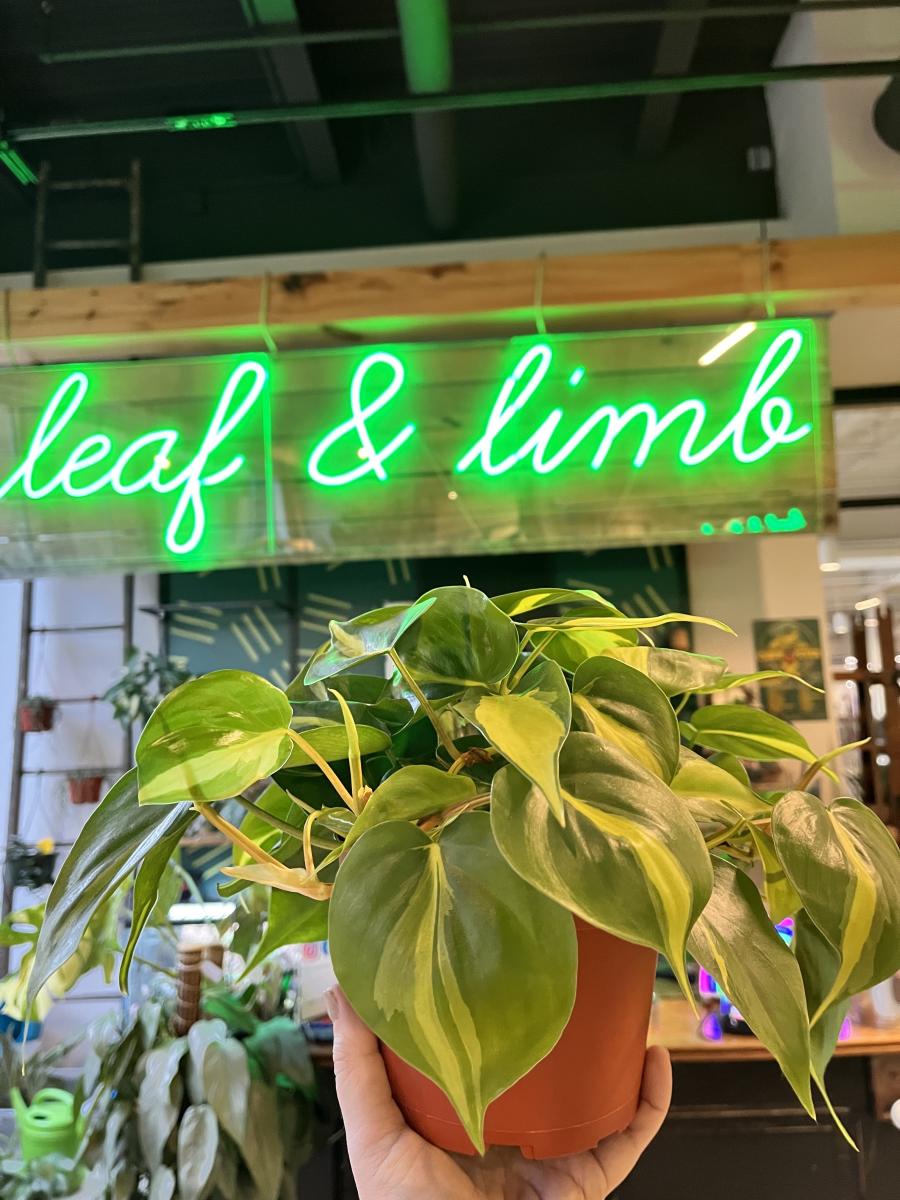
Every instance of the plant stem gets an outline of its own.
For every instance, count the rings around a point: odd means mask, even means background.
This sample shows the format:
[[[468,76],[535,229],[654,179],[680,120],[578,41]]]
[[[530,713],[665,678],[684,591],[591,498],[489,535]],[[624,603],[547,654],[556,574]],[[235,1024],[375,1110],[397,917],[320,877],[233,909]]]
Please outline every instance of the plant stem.
[[[299,841],[302,837],[302,828],[291,824],[277,817],[263,809],[245,796],[241,794],[234,797],[245,809],[276,829]]]
[[[415,697],[436,731],[438,738],[445,750],[450,754],[451,763],[457,759],[457,750],[453,742],[442,728],[437,714],[432,706],[413,678],[404,666],[396,653],[393,649],[389,651],[389,656],[406,684]]]
[[[508,683],[509,690],[514,690],[534,661],[543,651],[548,644],[556,635],[556,631],[550,631],[535,645],[511,678]],[[522,647],[532,635],[528,634],[523,642]]]
[[[329,764],[310,743],[290,727],[287,731],[290,737],[319,768],[331,784],[340,797],[351,811],[355,811],[353,800],[348,790]]]

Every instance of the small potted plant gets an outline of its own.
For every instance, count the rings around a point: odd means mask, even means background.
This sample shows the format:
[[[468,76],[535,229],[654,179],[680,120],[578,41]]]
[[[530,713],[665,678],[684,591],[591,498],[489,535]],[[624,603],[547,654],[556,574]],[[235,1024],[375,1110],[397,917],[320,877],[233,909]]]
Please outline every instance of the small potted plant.
[[[57,708],[55,701],[40,696],[26,697],[20,702],[18,710],[19,728],[24,733],[48,731],[52,729]]]
[[[74,770],[67,776],[67,785],[70,802],[75,805],[92,805],[98,803],[105,775],[89,770]]]
[[[657,955],[663,952],[691,1004],[687,954],[715,976],[774,1058],[810,1115],[851,996],[900,967],[900,851],[878,817],[853,798],[824,803],[808,789],[840,749],[819,758],[792,725],[749,705],[705,703],[681,720],[686,703],[755,679],[727,672],[725,660],[653,645],[653,628],[697,619],[680,614],[628,617],[593,591],[538,588],[490,598],[471,587],[448,587],[330,626],[330,637],[286,692],[245,671],[223,670],[184,684],[163,700],[146,725],[136,750],[137,767],[116,784],[87,824],[51,892],[31,985],[37,988],[71,951],[92,905],[138,868],[133,945],[166,860],[197,811],[234,844],[229,892],[256,882],[269,886],[268,943],[318,939],[326,906],[332,964],[348,999],[381,1040],[395,1095],[411,1124],[438,1145],[470,1153],[508,1143],[537,1158],[578,1152],[628,1124],[637,1104]],[[797,762],[797,781],[785,793],[755,790],[740,760]],[[790,913],[797,931],[789,948],[773,925]],[[247,813],[238,828],[220,807],[236,801]]]
[[[136,722],[144,724],[163,697],[180,684],[191,678],[184,658],[158,655],[132,648],[118,678],[102,697],[112,705],[115,718],[126,730]]]
[[[5,876],[6,884],[11,888],[22,887],[36,889],[52,882],[53,872],[57,857],[53,840],[49,838],[42,839],[32,846],[14,836],[7,845]]]

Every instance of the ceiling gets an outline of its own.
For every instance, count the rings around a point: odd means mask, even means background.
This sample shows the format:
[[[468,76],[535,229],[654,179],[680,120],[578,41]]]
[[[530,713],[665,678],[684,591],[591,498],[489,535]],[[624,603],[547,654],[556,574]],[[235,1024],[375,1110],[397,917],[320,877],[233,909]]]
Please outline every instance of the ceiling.
[[[763,90],[749,89],[479,108],[451,113],[376,115],[193,131],[43,138],[17,147],[34,171],[45,158],[57,178],[123,174],[134,155],[143,163],[144,259],[158,261],[414,243],[440,236],[465,239],[756,219],[777,215],[777,194],[770,159],[750,151],[772,144]],[[442,33],[440,0],[180,0],[5,0],[0,7],[0,101],[7,130],[137,117],[159,119],[299,104],[406,99],[415,89],[467,93],[770,68],[791,11],[791,0],[773,0],[774,15],[578,25],[577,18],[664,8],[664,0],[567,0],[565,28],[532,25],[561,18],[554,0],[450,0],[451,34]],[[0,273],[30,267],[34,192],[0,169]],[[125,219],[121,196],[79,194],[77,206],[58,202],[52,215],[58,237],[91,237]],[[237,49],[150,54],[148,46],[245,39]],[[259,49],[246,39],[287,35],[295,41]],[[330,30],[342,40],[297,44],[299,31],[310,37]],[[672,10],[703,10],[706,0],[670,0]],[[73,267],[98,260],[89,252],[66,262]],[[399,35],[398,14],[406,14],[406,39]],[[504,21],[500,29],[471,28]],[[718,10],[741,1],[719,0]]]

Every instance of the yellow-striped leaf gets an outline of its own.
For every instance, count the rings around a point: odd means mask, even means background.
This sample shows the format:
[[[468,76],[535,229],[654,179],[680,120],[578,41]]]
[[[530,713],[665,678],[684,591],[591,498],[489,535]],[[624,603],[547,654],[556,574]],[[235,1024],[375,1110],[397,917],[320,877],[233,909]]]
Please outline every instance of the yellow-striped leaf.
[[[725,659],[678,650],[642,645],[641,646],[615,647],[602,651],[605,655],[627,664],[644,673],[669,696],[697,690],[714,683],[722,676],[726,668]]]
[[[461,716],[480,730],[491,745],[541,789],[559,821],[565,818],[559,779],[559,752],[569,732],[571,717],[571,697],[562,669],[553,661],[544,661],[531,668],[511,693],[495,694],[469,690],[454,707]]]
[[[353,1008],[385,1043],[444,1090],[476,1147],[483,1152],[483,1117],[489,1102],[509,1087],[552,1049],[570,1016],[575,994],[577,948],[571,915],[527,885],[502,859],[491,834],[490,820],[486,813],[469,813],[449,825],[433,840],[408,822],[390,822],[371,829],[353,846],[338,873],[330,908],[329,942],[335,972]]]
[[[823,689],[796,675],[785,671],[771,669],[747,673],[721,673],[719,677],[691,690],[698,694],[707,694],[771,680],[786,680],[803,686],[814,692],[823,693]]]
[[[135,750],[139,802],[166,804],[185,800],[211,802],[229,798],[279,769],[290,756],[291,742],[287,732],[291,719],[291,706],[284,693],[266,680],[243,670],[221,670],[184,683],[163,699],[149,719]]]
[[[359,615],[346,622],[329,621],[330,642],[317,651],[302,674],[302,682],[307,687],[389,652],[401,636],[432,607],[433,600],[423,599],[412,605],[391,605]],[[296,679],[290,686],[295,694],[299,689]]]
[[[657,776],[613,746],[588,733],[572,733],[564,745],[559,762],[566,814],[565,828],[556,821],[543,794],[511,765],[496,774],[492,789],[491,819],[498,846],[513,868],[534,887],[593,924],[634,942],[664,951],[687,995],[691,994],[684,967],[686,938],[710,895],[713,873],[705,843],[687,807]]]
[[[738,757],[762,761],[775,761],[786,757],[809,763],[817,758],[802,735],[788,723],[762,710],[743,704],[713,704],[698,709],[690,719],[695,743],[716,751],[723,751]]]
[[[721,766],[682,746],[678,769],[671,783],[672,789],[685,803],[702,828],[710,825],[731,828],[738,816],[749,820],[771,814],[770,806],[756,796],[750,787]]]
[[[709,902],[694,927],[687,945],[691,953],[716,980],[762,1043],[770,1050],[805,1109],[814,1116],[810,1085],[810,1041],[804,989],[797,961],[774,928],[752,880],[729,864],[718,860],[714,864],[715,885]]]
[[[576,671],[573,682],[574,721],[581,730],[595,734],[603,743],[619,747],[640,764],[667,782],[674,777],[679,761],[679,737],[677,719],[671,704],[662,690],[643,672],[613,658],[604,656],[588,660]]]
[[[673,623],[694,623],[710,626],[730,634],[734,633],[730,626],[715,619],[680,613],[667,613],[654,616],[631,617],[602,614],[597,616],[589,614],[586,610],[575,615],[565,615],[560,617],[540,618],[527,622],[528,628],[552,630],[589,629],[614,631],[653,628]]]
[[[548,635],[544,633],[534,635],[540,640],[544,656],[556,662],[566,671],[573,674],[584,662],[618,648],[633,647],[637,640],[637,631],[572,630],[553,634],[545,641]]]
[[[832,1005],[889,977],[900,968],[900,850],[881,821],[859,801],[843,797],[827,807],[815,796],[798,791],[788,793],[774,806],[772,823],[775,847],[789,879],[800,895],[807,914],[837,953],[839,963],[830,987],[811,1016],[814,1025]]]
[[[411,765],[401,769],[390,776],[374,791],[345,839],[344,848],[348,849],[367,830],[388,821],[417,821],[472,799],[476,793],[476,784],[472,779],[461,775],[452,775],[431,765]]]
[[[624,615],[613,605],[592,589],[568,589],[550,587],[524,590],[492,597],[492,602],[503,612],[511,618],[543,607],[569,605],[584,607],[586,603],[614,616]]]

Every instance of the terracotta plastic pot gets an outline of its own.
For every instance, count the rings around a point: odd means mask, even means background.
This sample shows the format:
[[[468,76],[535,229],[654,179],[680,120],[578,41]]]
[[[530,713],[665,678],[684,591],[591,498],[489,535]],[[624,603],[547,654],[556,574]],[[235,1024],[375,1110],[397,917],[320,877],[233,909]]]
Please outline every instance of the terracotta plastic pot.
[[[627,1127],[634,1115],[638,1103],[648,1031],[657,956],[655,952],[623,941],[576,919],[579,954],[577,994],[573,1013],[556,1047],[527,1074],[487,1108],[484,1133],[487,1146],[518,1146],[526,1158],[541,1159],[589,1151],[604,1138]],[[476,1154],[474,1147],[442,1090],[383,1045],[382,1051],[395,1098],[411,1127],[433,1144],[451,1152]]]
[[[104,776],[95,776],[83,777],[75,776],[68,779],[69,796],[71,803],[78,805],[83,804],[94,804],[98,803]]]
[[[42,703],[36,704],[24,704],[20,706],[18,714],[20,730],[26,733],[48,731],[52,728],[55,714],[55,705],[51,703]]]

